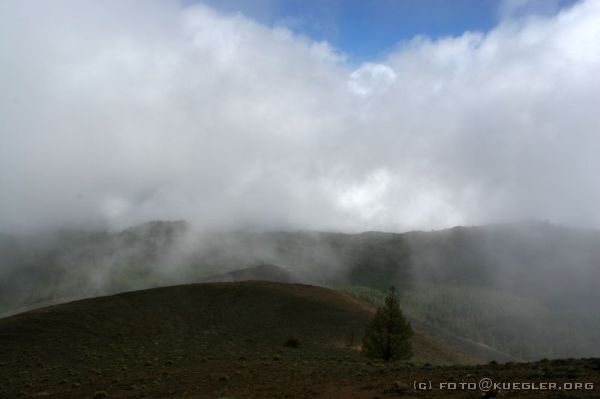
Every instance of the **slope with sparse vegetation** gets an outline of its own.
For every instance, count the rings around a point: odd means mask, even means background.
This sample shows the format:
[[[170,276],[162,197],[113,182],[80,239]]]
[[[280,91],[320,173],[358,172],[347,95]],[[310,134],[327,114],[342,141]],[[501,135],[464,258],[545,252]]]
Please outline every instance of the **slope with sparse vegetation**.
[[[166,287],[90,299],[39,309],[0,320],[0,356],[1,362],[0,397],[16,397],[20,394],[62,398],[91,397],[95,391],[107,391],[111,397],[170,397],[192,392],[200,396],[252,387],[252,397],[272,397],[265,392],[281,389],[283,377],[291,386],[284,388],[292,391],[319,386],[371,368],[372,364],[360,351],[360,339],[374,312],[373,306],[340,292],[315,286],[264,282],[241,282],[237,283],[211,283]],[[472,363],[475,359],[417,330],[413,339],[414,357],[410,360],[417,364],[441,364]]]

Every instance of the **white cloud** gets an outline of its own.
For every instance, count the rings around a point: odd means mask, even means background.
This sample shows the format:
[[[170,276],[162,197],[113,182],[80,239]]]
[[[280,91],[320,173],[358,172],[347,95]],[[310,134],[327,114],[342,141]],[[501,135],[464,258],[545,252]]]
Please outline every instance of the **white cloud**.
[[[383,204],[384,198],[388,190],[390,182],[390,177],[386,170],[376,170],[367,176],[362,182],[352,184],[341,188],[340,192],[336,195],[339,207],[348,212],[353,216],[357,216],[368,221],[372,220],[387,210]]]
[[[367,96],[376,93],[380,93],[386,90],[389,86],[395,82],[397,77],[394,71],[389,67],[383,64],[366,63],[351,73],[349,79],[348,84],[350,91],[360,96]]]
[[[561,222],[599,227],[600,184],[592,172],[600,168],[596,115],[600,97],[600,3],[584,1],[558,14],[526,19],[504,18],[498,27],[486,34],[470,33],[434,41],[422,37],[404,44],[385,59],[353,68],[328,43],[316,43],[281,28],[268,28],[240,15],[226,16],[202,6],[184,8],[174,1],[72,1],[42,2],[14,0],[0,3],[0,52],[3,56],[0,77],[0,229],[107,223],[118,227],[155,218],[188,219],[202,227],[241,227],[345,229],[397,229],[441,227],[456,223],[479,223],[492,220],[537,217]]]

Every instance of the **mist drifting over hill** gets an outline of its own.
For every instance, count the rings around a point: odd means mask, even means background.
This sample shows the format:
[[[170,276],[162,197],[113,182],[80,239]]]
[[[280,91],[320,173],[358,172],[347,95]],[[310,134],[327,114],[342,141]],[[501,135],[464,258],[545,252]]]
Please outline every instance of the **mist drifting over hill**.
[[[511,359],[599,356],[600,212],[598,108],[600,95],[600,1],[553,2],[504,0],[498,3],[497,23],[492,29],[439,37],[420,35],[401,41],[375,58],[359,62],[330,43],[302,35],[284,24],[267,24],[242,13],[228,13],[200,1],[152,0],[65,0],[59,1],[3,0],[0,6],[0,316],[49,302],[185,283],[244,274],[240,269],[276,270],[305,282],[331,287],[377,305],[388,286],[396,285],[408,318],[432,331],[496,351]]]
[[[542,223],[506,224],[467,228],[463,227],[431,232],[345,234],[312,232],[254,232],[208,233],[194,230],[185,222],[151,222],[116,233],[75,231],[29,236],[3,236],[0,240],[0,254],[4,262],[0,279],[0,316],[55,302],[169,285],[199,282],[256,279],[278,281],[284,279],[337,288],[374,304],[380,303],[385,289],[391,285],[398,286],[406,313],[415,320],[432,328],[487,345],[519,359],[598,356],[600,352],[600,320],[596,309],[600,299],[596,284],[600,279],[600,232],[573,229]]]

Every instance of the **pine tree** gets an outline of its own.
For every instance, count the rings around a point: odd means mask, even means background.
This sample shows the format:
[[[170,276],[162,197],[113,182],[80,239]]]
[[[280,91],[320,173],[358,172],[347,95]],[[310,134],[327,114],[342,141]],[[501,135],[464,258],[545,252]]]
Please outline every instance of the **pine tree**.
[[[399,300],[394,287],[391,287],[388,294],[385,298],[384,305],[378,308],[374,318],[367,327],[365,333],[363,340],[363,351],[367,356],[384,359],[386,361],[390,361],[406,359],[412,357],[412,347],[410,339],[413,334],[411,326],[404,318],[400,309]]]

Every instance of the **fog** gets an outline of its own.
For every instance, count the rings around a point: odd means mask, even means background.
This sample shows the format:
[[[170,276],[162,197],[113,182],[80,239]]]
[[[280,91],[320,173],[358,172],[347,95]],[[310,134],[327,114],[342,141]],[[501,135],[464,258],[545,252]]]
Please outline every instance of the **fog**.
[[[67,227],[107,228],[115,230],[150,220],[187,220],[198,229],[307,229],[340,231],[428,229],[531,218],[594,228],[599,227],[600,184],[593,171],[600,169],[597,105],[600,101],[600,3],[584,0],[559,12],[533,12],[536,2],[504,2],[497,27],[487,33],[471,32],[435,40],[422,36],[400,43],[385,56],[360,65],[324,41],[319,43],[280,27],[265,26],[241,14],[223,14],[203,5],[183,5],[174,1],[7,1],[0,3],[0,191],[0,231],[10,232]]]

